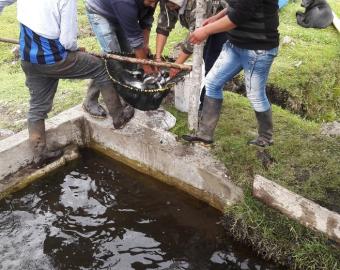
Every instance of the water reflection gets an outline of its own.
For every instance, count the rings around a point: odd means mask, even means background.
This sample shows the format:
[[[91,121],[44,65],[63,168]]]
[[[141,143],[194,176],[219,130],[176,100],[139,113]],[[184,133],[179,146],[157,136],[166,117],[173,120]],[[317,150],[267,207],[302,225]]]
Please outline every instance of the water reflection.
[[[225,234],[219,222],[219,213],[205,204],[147,177],[138,175],[107,159],[95,157],[90,152],[76,167],[70,168],[34,185],[22,192],[16,194],[9,200],[0,201],[0,269],[117,269],[121,270],[138,269],[165,269],[172,270],[179,269],[212,270],[241,269],[279,269],[253,256],[249,250],[233,243]]]

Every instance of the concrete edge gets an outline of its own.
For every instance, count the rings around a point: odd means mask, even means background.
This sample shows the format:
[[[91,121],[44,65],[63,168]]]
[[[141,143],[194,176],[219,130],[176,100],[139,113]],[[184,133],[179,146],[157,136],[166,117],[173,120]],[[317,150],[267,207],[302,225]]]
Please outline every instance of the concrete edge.
[[[254,197],[260,200],[269,206],[278,210],[287,216],[297,221],[301,224],[307,227],[325,234],[331,239],[340,244],[340,214],[329,210],[285,188],[276,183],[265,178],[259,175],[256,175],[253,183],[253,193]]]
[[[75,160],[79,158],[78,146],[73,145],[69,145],[71,146],[66,147],[63,156],[57,160],[49,164],[42,168],[34,170],[27,167],[21,170],[7,179],[5,183],[0,184],[0,200],[12,193],[22,189],[26,187],[30,184],[51,173],[54,172],[64,166],[68,163]]]
[[[72,144],[82,147],[90,147],[118,160],[139,171],[150,175],[166,183],[174,186],[192,195],[198,199],[205,201],[222,212],[226,206],[239,202],[243,199],[243,191],[232,182],[227,175],[226,168],[212,157],[207,149],[184,145],[178,142],[173,134],[166,131],[175,125],[176,119],[169,113],[163,110],[151,112],[143,112],[137,111],[133,120],[128,123],[124,129],[118,130],[112,129],[112,119],[98,120],[93,118],[83,112],[80,106],[76,106],[46,121],[47,143],[49,147],[55,145],[61,147]],[[32,160],[32,153],[29,146],[27,129],[0,142],[0,198],[27,185],[63,165],[67,162],[67,158],[63,158],[38,171],[27,170],[27,166]]]

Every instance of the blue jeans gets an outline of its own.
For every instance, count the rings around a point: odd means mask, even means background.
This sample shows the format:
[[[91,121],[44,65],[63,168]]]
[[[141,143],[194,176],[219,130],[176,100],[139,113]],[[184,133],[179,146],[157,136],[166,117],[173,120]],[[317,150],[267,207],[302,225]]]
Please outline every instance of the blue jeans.
[[[271,107],[266,94],[266,84],[272,63],[278,52],[278,48],[267,50],[253,50],[243,49],[235,46],[228,41],[224,45],[220,54],[214,65],[206,77],[205,88],[206,86],[206,95],[212,98],[219,99],[223,99],[223,86],[243,69],[244,73],[247,96],[251,103],[254,110],[258,112],[263,112],[268,110]]]
[[[92,29],[96,36],[100,44],[102,51],[106,53],[121,53],[119,52],[131,53],[132,49],[129,44],[121,28],[108,20],[104,17],[89,10],[86,10],[88,19],[91,25]]]

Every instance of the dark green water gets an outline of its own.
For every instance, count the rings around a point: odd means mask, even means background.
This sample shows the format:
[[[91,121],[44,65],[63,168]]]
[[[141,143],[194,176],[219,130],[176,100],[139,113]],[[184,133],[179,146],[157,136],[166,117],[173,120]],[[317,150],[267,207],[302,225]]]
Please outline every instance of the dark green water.
[[[83,152],[83,159],[67,167],[63,170],[15,194],[10,198],[0,201],[0,269],[8,270],[31,269],[117,269],[121,270],[138,269],[166,269],[170,270],[189,269],[198,270],[259,269],[280,269],[255,257],[248,248],[236,244],[226,235],[220,222],[221,214],[207,205],[175,189],[132,171],[123,166],[92,152]]]

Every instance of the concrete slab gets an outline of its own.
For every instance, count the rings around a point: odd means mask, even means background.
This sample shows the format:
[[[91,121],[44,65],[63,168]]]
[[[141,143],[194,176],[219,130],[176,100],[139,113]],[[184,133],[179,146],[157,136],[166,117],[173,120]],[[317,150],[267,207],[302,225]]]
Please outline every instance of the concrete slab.
[[[135,117],[122,129],[118,130],[113,129],[111,117],[100,121],[84,113],[79,105],[48,120],[46,124],[48,146],[59,146],[63,147],[69,144],[73,144],[83,147],[91,147],[126,164],[139,171],[147,174],[187,192],[201,200],[206,201],[214,207],[222,211],[226,205],[231,205],[243,199],[243,191],[231,182],[223,165],[213,159],[208,150],[204,147],[188,145],[178,142],[176,137],[168,131],[175,125],[176,119],[168,112],[163,109],[149,112],[136,111]],[[20,186],[17,179],[8,176],[17,172],[32,162],[32,153],[29,146],[27,129],[6,139],[0,141],[0,193],[4,194],[13,186]],[[20,181],[25,182],[29,178],[34,179],[30,176],[26,176],[26,180],[21,177]]]
[[[83,113],[77,107],[66,111],[50,119],[46,122],[47,140],[48,147],[59,146],[63,147],[71,143],[82,146],[85,144],[84,133],[84,120]],[[19,171],[20,169],[25,167],[32,162],[33,155],[29,146],[28,135],[28,130],[23,131],[18,133],[5,139],[0,141],[0,181],[10,175]]]

